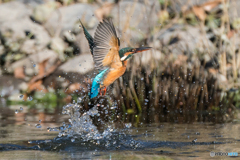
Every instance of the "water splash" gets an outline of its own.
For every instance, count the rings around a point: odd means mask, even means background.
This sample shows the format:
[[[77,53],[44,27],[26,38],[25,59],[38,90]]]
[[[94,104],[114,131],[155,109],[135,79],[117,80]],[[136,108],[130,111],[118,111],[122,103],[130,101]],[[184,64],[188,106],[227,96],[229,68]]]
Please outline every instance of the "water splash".
[[[100,115],[98,111],[98,106],[96,105],[88,111],[81,114],[80,111],[83,107],[81,105],[82,100],[80,97],[77,101],[77,104],[74,100],[73,103],[71,103],[64,106],[62,110],[62,114],[70,115],[69,116],[69,123],[64,123],[63,121],[63,125],[59,127],[52,128],[48,127],[48,131],[59,131],[58,137],[62,137],[64,136],[71,137],[71,141],[74,142],[76,138],[80,136],[83,141],[96,140],[110,137],[115,130],[112,126],[113,125],[108,125],[106,129],[102,132],[101,133],[93,123],[91,117]]]

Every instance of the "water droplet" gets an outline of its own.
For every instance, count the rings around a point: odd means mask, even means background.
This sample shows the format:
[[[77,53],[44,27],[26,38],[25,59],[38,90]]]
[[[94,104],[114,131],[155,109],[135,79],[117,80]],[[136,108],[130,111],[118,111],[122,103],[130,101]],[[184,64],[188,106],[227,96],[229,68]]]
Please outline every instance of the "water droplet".
[[[39,124],[35,124],[36,129],[37,128],[41,128],[42,126]]]
[[[32,101],[33,99],[30,95],[28,98],[29,101]]]
[[[75,142],[75,139],[73,138],[72,137],[71,142]]]
[[[144,78],[141,78],[141,80],[144,80]]]
[[[98,144],[99,146],[100,142],[99,139],[96,144]]]
[[[39,123],[43,122],[41,121],[43,120],[39,120]]]
[[[130,123],[125,123],[125,127],[127,128],[131,128],[132,126],[132,124]]]
[[[197,142],[197,138],[193,140],[192,143],[196,143]]]
[[[36,67],[36,64],[33,64],[33,67]]]
[[[147,99],[145,99],[145,102],[149,102],[149,100]]]
[[[82,102],[82,98],[80,96],[79,98],[78,96],[77,103],[81,103]]]
[[[23,97],[23,95],[20,95],[19,98],[22,99]]]
[[[20,107],[20,110],[23,111],[23,109],[24,108]]]
[[[18,110],[15,110],[15,114],[19,113],[18,112]]]

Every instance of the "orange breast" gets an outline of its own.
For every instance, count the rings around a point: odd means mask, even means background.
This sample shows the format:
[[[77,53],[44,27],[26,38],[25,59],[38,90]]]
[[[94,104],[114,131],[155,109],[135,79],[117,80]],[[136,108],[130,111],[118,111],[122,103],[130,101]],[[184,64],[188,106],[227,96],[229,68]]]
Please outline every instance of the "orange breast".
[[[103,81],[103,85],[101,85],[101,89],[103,87],[107,87],[111,84],[117,79],[125,73],[126,69],[127,62],[124,62],[124,64],[120,66],[118,65],[116,64],[113,69],[112,66],[109,72],[106,76]],[[117,67],[115,66],[119,66],[120,67]],[[121,63],[123,62],[118,62]]]

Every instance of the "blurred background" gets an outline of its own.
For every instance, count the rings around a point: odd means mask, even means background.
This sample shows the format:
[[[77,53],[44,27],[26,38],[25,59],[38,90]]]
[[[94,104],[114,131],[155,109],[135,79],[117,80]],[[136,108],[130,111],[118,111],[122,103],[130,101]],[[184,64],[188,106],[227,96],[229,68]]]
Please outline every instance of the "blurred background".
[[[101,115],[106,120],[140,123],[167,122],[187,123],[192,122],[226,122],[231,121],[238,116],[238,112],[240,96],[239,90],[240,80],[240,57],[239,53],[240,37],[239,33],[240,25],[239,11],[240,0],[0,0],[0,96],[1,100],[0,107],[0,119],[8,124],[13,122],[5,120],[14,115],[14,123],[21,123],[28,119],[45,122],[62,121],[62,106],[73,101],[77,102],[78,98],[84,99],[81,103],[86,111],[90,102],[87,96],[92,78],[98,73],[95,69],[88,45],[79,22],[81,20],[91,35],[93,35],[98,24],[103,18],[112,18],[121,41],[121,48],[129,46],[133,47],[150,46],[152,50],[136,55],[130,59],[126,73],[112,85],[108,89],[107,96],[96,99],[94,103],[99,104],[99,110],[103,110]]]

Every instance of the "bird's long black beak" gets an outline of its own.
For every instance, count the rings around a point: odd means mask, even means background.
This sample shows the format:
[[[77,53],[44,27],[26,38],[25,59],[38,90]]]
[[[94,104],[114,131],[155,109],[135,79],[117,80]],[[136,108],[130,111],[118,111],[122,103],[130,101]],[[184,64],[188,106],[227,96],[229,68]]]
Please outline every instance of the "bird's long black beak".
[[[134,48],[136,49],[135,53],[146,51],[152,48],[153,47],[141,47],[139,48]]]

